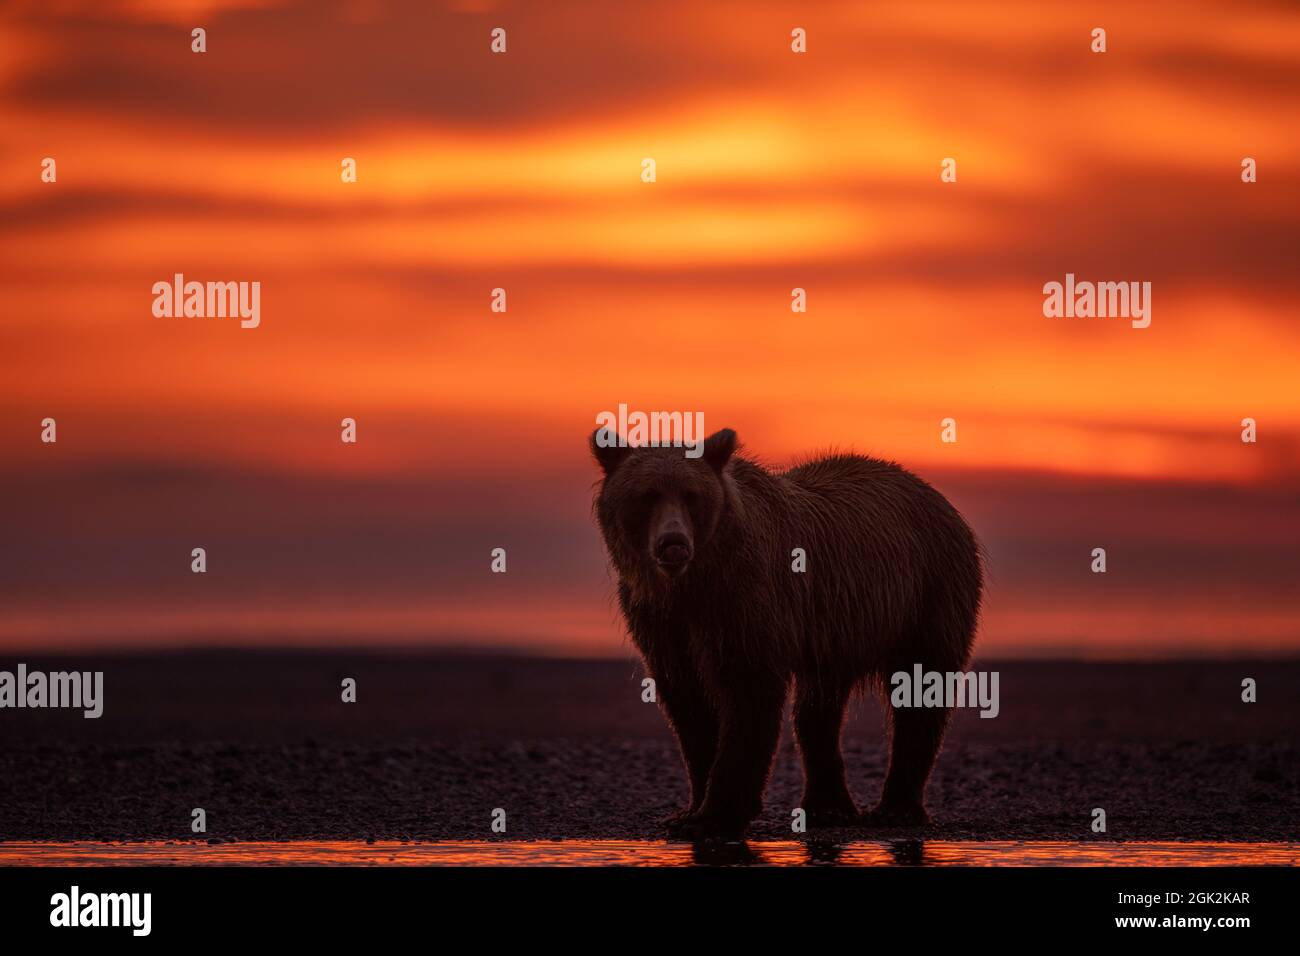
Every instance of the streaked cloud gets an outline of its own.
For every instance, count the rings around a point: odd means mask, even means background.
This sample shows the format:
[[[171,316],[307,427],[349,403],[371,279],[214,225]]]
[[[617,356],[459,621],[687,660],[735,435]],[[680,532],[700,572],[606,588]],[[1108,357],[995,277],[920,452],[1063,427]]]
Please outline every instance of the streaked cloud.
[[[1078,15],[1033,2],[903,4],[601,4],[67,0],[9,5],[0,16],[0,390],[0,473],[15,511],[78,520],[18,524],[35,564],[9,559],[0,641],[325,638],[331,626],[383,639],[455,638],[596,650],[617,638],[588,509],[591,476],[583,444],[597,411],[618,405],[701,409],[775,463],[831,445],[878,453],[939,476],[993,542],[1002,568],[984,638],[1002,650],[1123,649],[1144,633],[1153,647],[1297,646],[1280,529],[1294,530],[1300,457],[1300,330],[1292,248],[1300,214],[1300,138],[1288,118],[1300,81],[1300,15],[1284,3],[1232,10],[1209,4],[1102,4]],[[1041,285],[1065,275],[1153,281],[1154,324],[1140,333],[1121,321],[1043,319]],[[263,282],[263,328],[152,317],[150,286],[174,275]],[[205,597],[167,578],[195,535],[214,540],[243,567]],[[1143,569],[1100,601],[1073,561],[1103,535]],[[479,578],[486,535],[522,541],[509,600]],[[360,421],[362,444],[341,450],[335,428],[345,414]],[[792,16],[810,31],[810,54],[788,54]],[[58,416],[59,446],[40,446],[35,422]],[[508,56],[487,54],[487,30],[509,28]],[[1105,25],[1111,52],[1088,54],[1088,30]],[[488,313],[489,289],[508,288],[510,313]],[[959,444],[938,443],[939,419],[958,418]],[[1259,445],[1236,440],[1244,416],[1260,421]],[[209,53],[189,53],[189,28],[209,29]],[[58,158],[58,185],[38,181],[41,157]],[[339,184],[341,157],[358,159],[360,182]],[[789,313],[791,287],[808,288],[810,312]],[[938,183],[939,159],[958,159],[958,183]],[[1259,160],[1260,182],[1239,182],[1242,156]],[[657,159],[659,182],[638,181],[644,156]]]

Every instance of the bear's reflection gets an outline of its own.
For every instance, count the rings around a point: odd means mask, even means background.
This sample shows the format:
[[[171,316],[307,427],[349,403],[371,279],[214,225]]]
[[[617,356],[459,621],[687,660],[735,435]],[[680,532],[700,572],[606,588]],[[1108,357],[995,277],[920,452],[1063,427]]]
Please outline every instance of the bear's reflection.
[[[707,841],[695,841],[692,845],[692,860],[695,865],[708,866],[738,866],[763,865],[767,862],[760,852],[751,847],[747,841],[729,842]]]

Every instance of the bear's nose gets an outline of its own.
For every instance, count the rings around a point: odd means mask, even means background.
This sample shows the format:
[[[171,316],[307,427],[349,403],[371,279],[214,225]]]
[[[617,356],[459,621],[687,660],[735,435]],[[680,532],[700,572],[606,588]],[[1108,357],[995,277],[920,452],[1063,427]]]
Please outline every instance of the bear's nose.
[[[661,535],[656,542],[655,553],[656,560],[662,565],[674,566],[683,565],[690,560],[692,553],[691,544],[686,535],[680,532],[668,532]]]

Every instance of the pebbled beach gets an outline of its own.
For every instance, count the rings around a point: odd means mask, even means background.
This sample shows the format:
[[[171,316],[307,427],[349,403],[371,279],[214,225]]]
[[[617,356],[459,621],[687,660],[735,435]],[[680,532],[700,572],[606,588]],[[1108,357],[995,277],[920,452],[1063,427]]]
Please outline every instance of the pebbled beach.
[[[664,836],[658,821],[679,807],[687,790],[676,747],[655,705],[641,702],[640,665],[631,661],[366,651],[205,651],[112,657],[12,655],[0,665],[104,671],[104,714],[94,721],[69,711],[11,710],[0,713],[0,840],[299,840],[654,839]],[[935,824],[922,832],[859,827],[817,832],[832,840],[881,839],[901,835],[951,840],[1296,840],[1300,826],[1300,661],[1115,663],[977,661],[974,666],[1000,672],[1001,708],[995,720],[959,711],[930,784],[927,802]],[[873,697],[854,704],[843,741],[851,788],[863,809],[875,802],[888,758],[879,705]],[[802,794],[800,768],[787,727],[761,817],[750,830],[754,839],[791,839],[790,814]],[[1241,678],[1257,679],[1259,703],[1240,702]],[[347,676],[357,681],[357,703],[343,704],[339,687]],[[206,810],[207,834],[190,832],[191,809]],[[1106,810],[1107,833],[1091,833],[1092,809]],[[491,833],[495,808],[506,810],[507,832]]]

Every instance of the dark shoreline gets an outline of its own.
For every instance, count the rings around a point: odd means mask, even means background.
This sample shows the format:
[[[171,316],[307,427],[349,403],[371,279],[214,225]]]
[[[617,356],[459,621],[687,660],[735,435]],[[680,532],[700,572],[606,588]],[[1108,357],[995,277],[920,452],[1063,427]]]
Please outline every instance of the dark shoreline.
[[[0,667],[105,670],[105,716],[93,721],[65,711],[0,710],[0,840],[189,840],[190,809],[205,808],[210,840],[489,840],[492,809],[507,809],[507,839],[655,839],[663,836],[657,821],[677,808],[686,790],[674,744],[655,706],[640,702],[640,667],[635,661],[590,661],[460,653],[365,651],[206,651],[116,655],[3,655]],[[1133,662],[979,661],[973,666],[1001,673],[1001,715],[985,721],[969,710],[958,714],[928,791],[934,825],[923,832],[852,828],[822,833],[827,839],[1134,840],[1291,841],[1300,830],[1300,660]],[[844,739],[851,789],[864,808],[878,796],[886,759],[879,705],[866,699],[855,705]],[[798,759],[786,734],[754,839],[787,839],[801,784]],[[1259,703],[1240,702],[1240,680],[1248,675],[1259,682]],[[1089,827],[1094,806],[1107,810],[1107,833],[1094,835]],[[358,680],[358,703],[340,702],[342,678]]]

